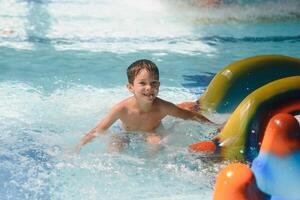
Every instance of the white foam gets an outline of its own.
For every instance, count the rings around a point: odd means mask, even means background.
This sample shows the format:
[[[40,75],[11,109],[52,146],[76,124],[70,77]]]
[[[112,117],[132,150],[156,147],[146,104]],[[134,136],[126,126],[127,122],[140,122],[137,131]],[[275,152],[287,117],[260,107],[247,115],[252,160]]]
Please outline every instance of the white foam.
[[[12,174],[16,174],[12,179],[11,185],[15,184],[26,192],[31,192],[37,196],[44,188],[45,182],[50,181],[51,189],[63,185],[58,192],[54,189],[49,190],[50,196],[60,198],[73,198],[74,190],[79,191],[75,198],[82,199],[85,195],[92,194],[89,199],[97,199],[101,195],[107,197],[113,196],[117,198],[127,196],[131,199],[138,199],[135,190],[147,190],[146,195],[158,194],[156,198],[174,197],[173,192],[179,187],[183,190],[182,198],[194,197],[189,192],[191,185],[185,185],[187,178],[194,188],[201,184],[203,188],[195,193],[210,195],[211,190],[208,186],[209,179],[204,180],[197,179],[207,175],[201,171],[192,170],[188,167],[189,161],[185,145],[202,133],[202,126],[195,127],[191,121],[185,125],[177,123],[176,131],[172,135],[180,145],[175,144],[169,141],[164,144],[168,148],[173,148],[172,152],[168,151],[159,158],[150,158],[145,155],[143,150],[138,150],[139,146],[132,146],[132,153],[111,155],[104,153],[109,138],[102,137],[87,146],[82,150],[80,155],[69,154],[65,153],[68,149],[72,150],[84,133],[94,125],[109,109],[113,105],[122,99],[131,95],[123,86],[117,86],[113,88],[98,88],[87,85],[65,83],[66,87],[48,91],[24,83],[14,82],[1,82],[0,87],[0,128],[2,132],[1,137],[5,143],[4,154],[18,160],[22,165],[9,167]],[[196,96],[185,89],[173,87],[161,87],[160,97],[177,102],[189,100]],[[171,155],[177,156],[178,148],[185,149],[183,164],[178,163]],[[24,173],[24,169],[30,169],[27,174],[29,178],[21,182],[17,177],[22,176],[17,173]],[[180,180],[170,187],[163,187],[169,183],[173,184],[174,180],[170,180],[170,176]],[[163,195],[152,191],[161,189],[165,190],[167,194]],[[140,186],[140,181],[145,179],[151,181]],[[164,168],[172,165],[171,169]],[[108,182],[112,184],[102,185]]]
[[[61,1],[56,0],[43,2],[7,0],[0,2],[1,11],[0,16],[0,46],[24,49],[31,49],[35,47],[35,41],[49,41],[58,50],[82,50],[121,53],[127,53],[139,51],[150,51],[171,52],[187,54],[212,54],[218,49],[200,40],[207,35],[205,27],[199,28],[199,24],[242,23],[281,20],[298,19],[300,13],[299,9],[300,3],[296,1],[290,1],[262,2],[258,4],[226,4],[213,7],[195,5],[196,1],[142,0],[138,1],[130,0],[113,0]],[[41,8],[42,12],[34,12]]]
[[[176,20],[176,15],[170,15],[168,10],[162,2],[157,0],[153,1],[144,0],[140,1],[124,0],[126,1],[107,1],[103,3],[93,1],[85,4],[66,4],[57,2],[53,3],[49,6],[49,13],[55,20],[47,36],[53,39],[64,38],[66,43],[54,44],[58,50],[78,50],[82,49],[92,51],[107,51],[119,53],[125,53],[143,50],[169,51],[181,53],[194,53],[192,52],[206,53],[214,51],[214,48],[200,41],[188,41],[180,38],[191,35],[192,28]],[[85,10],[89,10],[88,14]]]
[[[0,1],[0,39],[0,47],[7,47],[19,49],[32,49],[32,44],[28,43],[30,42],[24,41],[27,37],[26,28],[27,20],[26,16],[28,13],[28,8],[24,2],[20,2],[15,0],[10,0],[6,1]]]
[[[38,123],[52,121],[50,122],[60,124],[63,126],[67,123],[74,123],[86,119],[91,119],[91,116],[97,116],[98,119],[107,113],[110,108],[115,104],[125,98],[131,96],[125,87],[105,88],[97,88],[87,85],[70,85],[65,89],[57,89],[49,94],[44,92],[40,89],[24,83],[12,82],[2,82],[0,85],[0,118],[15,119],[28,123]],[[160,93],[160,97],[173,102],[178,103],[182,101],[195,100],[196,96],[185,89],[168,87],[162,87]]]

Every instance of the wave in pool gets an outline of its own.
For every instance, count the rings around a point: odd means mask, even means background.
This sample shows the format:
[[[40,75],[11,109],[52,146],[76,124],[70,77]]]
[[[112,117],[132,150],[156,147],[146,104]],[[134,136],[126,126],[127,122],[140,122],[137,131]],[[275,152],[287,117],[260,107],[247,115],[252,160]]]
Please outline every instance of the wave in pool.
[[[224,2],[217,6],[210,7],[199,5],[198,1],[175,1],[161,0],[149,1],[145,0],[137,2],[132,0],[120,1],[91,0],[85,1],[26,1],[9,0],[0,2],[2,9],[0,15],[0,45],[12,48],[31,49],[45,45],[50,46],[58,50],[75,50],[106,51],[118,53],[127,53],[145,50],[165,50],[177,53],[210,53],[215,51],[209,40],[211,26],[226,24],[246,24],[251,27],[252,23],[267,23],[291,21],[298,21],[300,14],[299,10],[300,6],[299,1],[258,1],[251,3],[244,1],[236,1]],[[270,29],[271,39],[268,35],[257,38],[245,31],[250,28],[245,27],[244,35],[237,35],[228,28],[224,29],[225,38],[221,35],[212,35],[223,40],[241,40],[253,41],[281,39],[288,40],[298,36],[292,35],[295,31],[289,31],[289,27],[285,32],[278,32],[272,28]]]
[[[166,118],[163,123],[168,131],[162,142],[162,148],[156,153],[151,151],[148,146],[137,138],[120,154],[107,154],[106,149],[111,133],[104,137],[100,137],[81,151],[80,156],[68,153],[78,141],[80,137],[102,117],[113,104],[129,94],[122,88],[112,88],[100,89],[89,86],[79,85],[74,85],[66,89],[59,89],[46,93],[38,88],[23,83],[11,82],[1,82],[0,87],[0,124],[1,138],[0,165],[1,185],[0,194],[7,199],[116,199],[157,199],[172,198],[187,199],[199,197],[207,200],[211,195],[214,182],[214,177],[221,165],[208,160],[199,159],[198,155],[194,155],[187,152],[186,146],[192,142],[209,138],[209,133],[214,132],[214,127],[209,127],[193,122],[183,122],[170,118]],[[195,95],[184,89],[172,88],[162,88],[161,95],[166,99],[180,101],[187,100],[183,98],[193,99]],[[115,132],[119,128],[117,123],[110,131]]]

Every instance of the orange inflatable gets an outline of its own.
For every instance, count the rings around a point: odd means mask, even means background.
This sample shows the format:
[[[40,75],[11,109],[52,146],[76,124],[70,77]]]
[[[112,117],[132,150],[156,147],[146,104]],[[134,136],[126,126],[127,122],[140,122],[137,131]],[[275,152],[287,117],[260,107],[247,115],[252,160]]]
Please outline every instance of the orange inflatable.
[[[203,141],[189,145],[189,151],[194,152],[212,153],[215,153],[217,150],[218,146],[212,141]]]
[[[261,200],[265,199],[264,194],[258,190],[256,185],[255,178],[252,171],[247,165],[240,163],[234,163],[225,167],[218,175],[213,199],[216,200]]]
[[[266,129],[262,144],[259,152],[269,152],[275,155],[280,156],[285,156],[290,154],[296,151],[296,150],[300,150],[300,127],[299,123],[295,117],[290,114],[285,113],[281,113],[276,115],[270,120]]]

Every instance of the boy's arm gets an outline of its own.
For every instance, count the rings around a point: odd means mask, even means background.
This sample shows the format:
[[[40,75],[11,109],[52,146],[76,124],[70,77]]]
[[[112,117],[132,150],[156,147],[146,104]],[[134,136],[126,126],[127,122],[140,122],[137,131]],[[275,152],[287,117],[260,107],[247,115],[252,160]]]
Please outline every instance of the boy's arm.
[[[88,132],[85,135],[80,141],[78,145],[76,147],[76,151],[79,152],[82,146],[89,142],[95,137],[99,134],[104,134],[107,129],[117,120],[119,119],[120,106],[114,106],[108,114],[92,129]]]
[[[165,109],[166,114],[175,117],[187,120],[193,120],[197,121],[211,124],[215,125],[215,123],[214,123],[204,116],[199,113],[195,112],[193,112],[177,107],[175,104],[165,101],[162,103],[163,109],[164,111]]]

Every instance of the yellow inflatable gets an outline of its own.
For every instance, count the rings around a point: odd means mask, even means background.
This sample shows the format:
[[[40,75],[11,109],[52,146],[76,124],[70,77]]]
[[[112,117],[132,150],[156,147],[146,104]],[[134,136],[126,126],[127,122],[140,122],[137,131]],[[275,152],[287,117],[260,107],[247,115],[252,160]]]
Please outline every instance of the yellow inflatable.
[[[201,108],[203,110],[208,110],[217,111],[218,113],[233,112],[239,103],[249,94],[258,88],[272,81],[282,78],[291,76],[300,75],[300,59],[282,55],[260,55],[241,60],[233,63],[224,68],[219,72],[218,72],[209,85],[206,91],[199,99]]]
[[[295,105],[291,107],[291,111],[297,110],[300,105],[300,76],[295,76],[274,81],[258,89],[252,93],[243,100],[232,114],[221,132],[218,136],[219,141],[222,148],[222,153],[225,158],[242,160],[246,159],[251,161],[257,156],[259,149],[259,141],[260,133],[264,127],[266,119],[272,117],[275,113],[287,108],[290,105]]]

